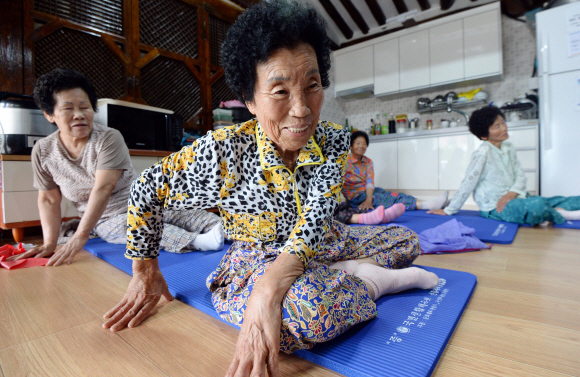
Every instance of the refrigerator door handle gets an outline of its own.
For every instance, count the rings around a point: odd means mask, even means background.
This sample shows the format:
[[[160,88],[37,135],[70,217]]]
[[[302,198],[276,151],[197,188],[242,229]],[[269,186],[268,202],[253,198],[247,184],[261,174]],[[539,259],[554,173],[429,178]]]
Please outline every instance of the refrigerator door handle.
[[[541,79],[541,91],[540,100],[542,104],[540,113],[541,115],[541,125],[543,144],[543,150],[550,150],[552,147],[552,137],[550,108],[549,81],[549,70],[548,63],[549,65],[548,52],[548,37],[547,33],[541,33],[540,36],[541,45],[540,52],[540,60],[542,66],[540,70],[542,76]]]

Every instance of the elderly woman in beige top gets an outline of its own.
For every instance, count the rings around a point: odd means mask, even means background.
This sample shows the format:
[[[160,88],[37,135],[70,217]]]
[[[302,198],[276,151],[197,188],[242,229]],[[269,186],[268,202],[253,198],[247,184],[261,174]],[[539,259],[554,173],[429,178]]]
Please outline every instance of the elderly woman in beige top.
[[[87,77],[73,70],[57,69],[39,78],[34,91],[36,101],[48,120],[59,128],[56,132],[37,142],[32,153],[32,163],[34,174],[34,185],[39,191],[38,204],[43,232],[44,244],[12,258],[47,257],[54,254],[47,264],[57,266],[66,261],[70,264],[74,257],[85,245],[92,231],[105,240],[114,243],[126,243],[127,214],[127,202],[131,185],[137,176],[132,166],[127,148],[121,135],[117,130],[93,123],[94,110],[96,103],[96,92]],[[184,252],[195,249],[211,250],[223,248],[223,234],[219,217],[202,210],[168,212],[164,219],[162,248],[172,252]],[[61,222],[61,212],[60,208],[62,195],[72,201],[81,216],[77,231],[60,250],[56,250]]]

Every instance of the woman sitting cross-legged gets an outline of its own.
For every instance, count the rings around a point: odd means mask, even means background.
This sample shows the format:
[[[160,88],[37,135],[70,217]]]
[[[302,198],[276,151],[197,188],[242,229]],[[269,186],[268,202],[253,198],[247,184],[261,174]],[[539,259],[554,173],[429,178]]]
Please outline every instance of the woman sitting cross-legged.
[[[504,115],[499,108],[488,106],[475,111],[472,115],[469,122],[469,129],[475,136],[484,141],[480,147],[472,154],[471,161],[464,178],[458,190],[446,208],[427,212],[442,215],[453,215],[458,211],[473,192],[474,199],[480,210],[480,215],[487,218],[522,224],[536,225],[551,222],[560,224],[568,220],[580,220],[580,196],[568,197],[559,196],[548,198],[537,196],[530,196],[526,191],[527,180],[521,164],[517,158],[515,149],[511,143],[506,141],[509,137]]]
[[[31,157],[34,176],[34,185],[39,191],[38,202],[44,241],[43,245],[7,259],[14,260],[23,258],[52,256],[47,265],[57,266],[65,262],[71,263],[76,255],[85,245],[92,231],[107,242],[126,244],[127,216],[127,204],[131,184],[136,177],[127,148],[119,131],[93,122],[97,99],[94,87],[85,75],[71,69],[55,69],[39,78],[34,89],[35,100],[47,119],[58,128],[54,133],[38,141],[34,146]],[[223,234],[220,218],[216,215],[200,209],[185,211],[166,211],[159,231],[163,230],[161,247],[171,252],[181,253],[193,250],[221,250],[223,246]],[[57,243],[61,226],[61,201],[63,196],[72,201],[81,217],[77,230],[63,246],[57,249]],[[129,227],[136,228],[142,224],[129,222]]]
[[[246,10],[229,29],[221,51],[226,79],[233,92],[246,103],[257,119],[211,132],[147,170],[133,183],[129,204],[129,219],[148,219],[143,225],[130,230],[125,255],[133,260],[133,277],[124,299],[105,316],[109,318],[103,326],[114,331],[138,325],[163,295],[170,296],[157,259],[161,234],[158,225],[166,210],[219,207],[226,233],[234,242],[206,281],[215,309],[222,319],[241,327],[234,357],[226,376],[235,376],[278,376],[278,351],[291,352],[333,339],[354,325],[374,318],[378,314],[374,301],[383,295],[413,288],[430,289],[438,284],[437,275],[409,265],[420,253],[417,234],[403,227],[349,227],[333,221],[334,210],[338,204],[348,152],[348,133],[341,125],[319,120],[325,88],[329,86],[330,50],[323,20],[312,7],[301,3],[271,0],[260,2]]]
[[[434,200],[426,201],[419,200],[412,196],[401,193],[387,191],[374,185],[374,169],[372,160],[365,156],[369,141],[368,135],[362,131],[355,131],[350,136],[350,146],[351,152],[347,159],[345,181],[341,192],[347,201],[341,203],[335,212],[335,220],[345,223],[363,224],[372,225],[390,222],[401,215],[407,210],[423,209],[428,210],[442,208],[447,201],[448,191]]]

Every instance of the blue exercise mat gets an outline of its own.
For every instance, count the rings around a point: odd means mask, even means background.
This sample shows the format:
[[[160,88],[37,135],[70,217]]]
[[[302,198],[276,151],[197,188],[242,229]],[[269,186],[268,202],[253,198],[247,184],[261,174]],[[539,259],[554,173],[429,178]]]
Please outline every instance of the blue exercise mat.
[[[568,220],[562,224],[554,224],[554,227],[557,228],[579,229],[580,229],[580,221],[576,220],[574,221]]]
[[[401,216],[397,218],[391,223],[381,225],[390,225],[395,224],[404,226],[418,233],[423,231],[440,225],[454,218],[468,227],[475,229],[474,236],[484,242],[496,244],[511,244],[516,236],[519,226],[519,224],[512,223],[481,217],[478,211],[461,210],[456,214],[452,216],[444,216],[432,214],[427,214],[427,211],[421,210],[407,211]],[[352,226],[362,226],[359,223]]]
[[[358,325],[331,341],[319,344],[309,350],[299,350],[296,354],[319,365],[350,377],[388,376],[425,377],[432,373],[470,298],[477,281],[474,275],[463,272],[427,267],[423,268],[438,274],[441,280],[438,287],[433,290],[413,290],[390,296],[385,296],[378,300],[377,305],[379,314],[377,318]],[[205,284],[206,279],[218,264],[230,244],[226,244],[221,252],[193,252],[185,254],[175,254],[160,251],[159,263],[171,293],[178,299],[203,312],[220,320],[211,303],[211,295]],[[107,243],[98,237],[88,241],[85,249],[101,259],[130,274],[132,261],[124,257],[125,246]]]

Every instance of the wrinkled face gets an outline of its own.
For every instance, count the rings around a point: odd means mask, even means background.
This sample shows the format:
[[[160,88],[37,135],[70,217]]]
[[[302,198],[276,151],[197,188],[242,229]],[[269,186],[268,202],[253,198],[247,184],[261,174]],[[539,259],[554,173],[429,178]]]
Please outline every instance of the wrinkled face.
[[[362,157],[365,153],[367,149],[368,146],[364,137],[360,136],[355,139],[355,140],[352,146],[351,147],[351,151],[353,155]]]
[[[257,65],[257,75],[253,101],[247,103],[249,110],[255,115],[268,136],[281,152],[297,151],[307,144],[308,140],[315,132],[324,98],[324,94],[318,69],[317,58],[314,50],[309,44],[301,44],[292,49],[285,48],[273,52],[267,62]]]
[[[508,139],[509,137],[507,129],[507,125],[504,118],[499,115],[494,122],[489,128],[489,132],[488,137],[482,137],[483,140],[486,140],[493,144],[500,144],[504,141]]]
[[[64,90],[53,95],[56,100],[53,115],[48,115],[45,111],[44,116],[52,123],[56,123],[63,138],[83,139],[88,138],[93,127],[93,122],[94,112],[88,96],[85,91],[79,88]]]

